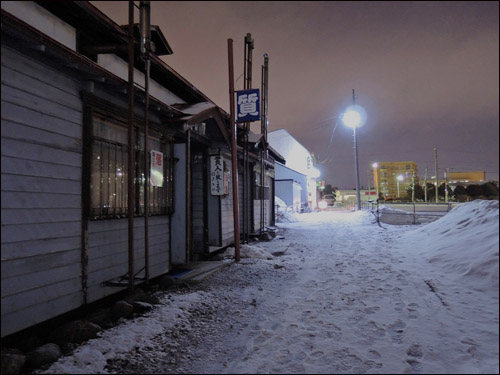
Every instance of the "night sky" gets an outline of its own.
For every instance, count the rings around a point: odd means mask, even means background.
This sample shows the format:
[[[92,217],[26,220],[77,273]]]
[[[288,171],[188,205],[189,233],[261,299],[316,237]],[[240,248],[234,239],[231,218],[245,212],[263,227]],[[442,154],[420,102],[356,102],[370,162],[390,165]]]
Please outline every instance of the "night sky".
[[[152,1],[152,24],[159,25],[175,54],[161,58],[223,109],[229,112],[227,39],[234,39],[235,89],[243,89],[244,38],[250,32],[254,40],[253,61],[253,88],[260,88],[263,53],[269,54],[269,130],[286,129],[316,156],[322,180],[340,188],[355,188],[355,171],[352,129],[345,127],[337,118],[352,101],[352,89],[356,91],[356,103],[364,107],[368,116],[366,124],[357,130],[360,184],[367,187],[372,163],[378,161],[415,161],[418,165],[421,178],[427,165],[430,175],[434,175],[434,146],[438,151],[439,178],[447,169],[457,172],[485,170],[487,179],[499,180],[499,2],[491,2],[206,2]],[[120,25],[128,22],[128,2],[91,2]]]

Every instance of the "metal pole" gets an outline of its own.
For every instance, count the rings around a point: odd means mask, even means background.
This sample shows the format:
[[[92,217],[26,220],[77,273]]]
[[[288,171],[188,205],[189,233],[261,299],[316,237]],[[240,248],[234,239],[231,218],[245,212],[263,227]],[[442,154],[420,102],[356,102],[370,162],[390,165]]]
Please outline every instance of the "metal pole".
[[[448,182],[449,168],[446,168],[445,185],[445,202],[448,203]]]
[[[187,249],[187,257],[186,262],[189,263],[190,262],[192,247],[192,232],[193,234],[192,225],[192,187],[191,164],[192,159],[191,156],[191,128],[189,127],[187,131],[186,161],[186,187],[187,191],[186,208],[187,232],[186,230],[187,239],[186,237]]]
[[[413,171],[412,176],[412,201],[414,204],[415,200],[415,171]]]
[[[140,1],[140,14],[141,48],[141,52],[145,65],[145,97],[144,120],[144,172],[145,176],[144,185],[144,228],[145,238],[144,242],[145,268],[145,281],[147,285],[149,282],[149,229],[148,225],[149,221],[149,196],[150,178],[148,137],[149,129],[149,87],[150,65],[150,61],[149,57],[151,33],[150,24],[150,1]]]
[[[437,147],[434,148],[435,152],[435,189],[435,200],[437,204],[438,202],[438,170],[437,153]]]
[[[354,144],[355,154],[355,158],[356,178],[356,182],[357,202],[357,210],[361,210],[360,193],[359,175],[358,154],[357,144],[356,127],[353,127]],[[353,88],[353,105],[355,105],[355,91]]]
[[[234,231],[235,261],[240,262],[240,238],[239,227],[238,190],[237,155],[236,132],[235,116],[234,89],[234,77],[233,54],[233,40],[228,38],[228,55],[229,77],[230,114],[232,161],[232,177],[233,199],[233,209]]]
[[[425,168],[424,181],[424,202],[428,203],[427,202],[427,177],[428,169],[426,164]]]
[[[134,25],[134,2],[129,0],[129,34],[128,67],[129,92],[128,133],[128,242],[129,282],[129,289],[133,289],[134,285],[134,206],[135,200],[134,177],[135,173],[134,148],[134,128],[133,124],[134,120],[134,39],[133,35]]]

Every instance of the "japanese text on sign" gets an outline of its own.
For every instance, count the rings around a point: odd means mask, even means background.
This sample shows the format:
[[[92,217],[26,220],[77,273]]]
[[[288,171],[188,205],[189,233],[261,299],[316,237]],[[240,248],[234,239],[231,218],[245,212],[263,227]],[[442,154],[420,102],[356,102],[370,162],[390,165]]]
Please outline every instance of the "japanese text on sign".
[[[260,106],[259,89],[252,89],[250,90],[237,91],[237,122],[248,122],[260,120]]]
[[[225,195],[224,182],[224,175],[223,160],[221,156],[210,156],[211,168],[211,195]]]
[[[151,150],[151,171],[150,180],[151,186],[162,187],[163,183],[163,153],[157,151]]]

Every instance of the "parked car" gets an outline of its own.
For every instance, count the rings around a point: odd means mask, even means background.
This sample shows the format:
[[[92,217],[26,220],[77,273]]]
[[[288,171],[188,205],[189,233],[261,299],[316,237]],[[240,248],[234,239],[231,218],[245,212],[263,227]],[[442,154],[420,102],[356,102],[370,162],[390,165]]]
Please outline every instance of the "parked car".
[[[335,196],[330,194],[327,194],[323,196],[322,201],[324,206],[326,206],[325,208],[329,206],[334,206],[335,202]]]

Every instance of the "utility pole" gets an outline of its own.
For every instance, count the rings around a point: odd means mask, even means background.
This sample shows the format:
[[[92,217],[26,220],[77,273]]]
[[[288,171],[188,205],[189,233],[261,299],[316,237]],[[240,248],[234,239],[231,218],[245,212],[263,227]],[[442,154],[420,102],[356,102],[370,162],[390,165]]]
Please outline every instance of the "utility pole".
[[[233,212],[234,234],[235,258],[235,262],[240,262],[240,243],[239,220],[239,212],[238,207],[239,203],[238,190],[238,178],[237,165],[238,161],[237,156],[237,144],[236,137],[237,130],[235,122],[234,77],[233,50],[233,40],[228,38],[228,56],[229,78],[230,113],[231,139],[232,163],[232,178],[233,200]]]
[[[356,180],[356,184],[357,204],[357,211],[361,210],[360,192],[359,177],[359,171],[358,156],[357,143],[356,130],[356,126],[353,127],[354,143],[355,154]],[[353,102],[353,107],[355,104],[355,91],[353,88],[352,94]]]
[[[438,202],[438,169],[437,152],[437,147],[434,148],[435,154],[435,192],[435,200],[437,204]]]
[[[448,203],[448,180],[449,172],[449,168],[446,168],[445,183],[445,202]]]
[[[426,164],[425,168],[424,181],[424,202],[428,203],[427,202],[427,179],[428,169]]]
[[[412,201],[414,204],[415,200],[415,171],[413,171],[412,176]]]

